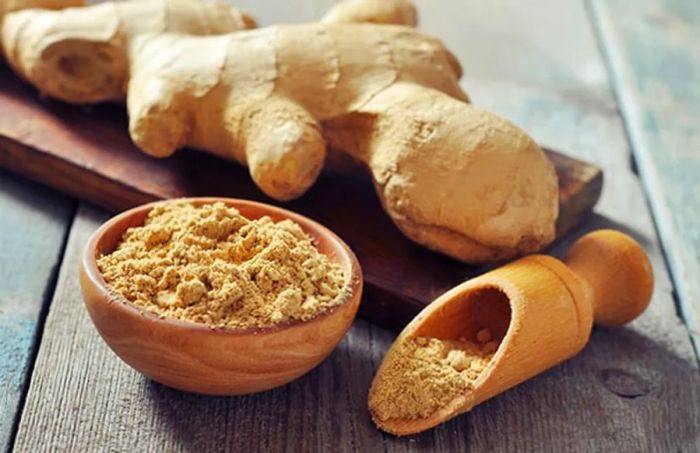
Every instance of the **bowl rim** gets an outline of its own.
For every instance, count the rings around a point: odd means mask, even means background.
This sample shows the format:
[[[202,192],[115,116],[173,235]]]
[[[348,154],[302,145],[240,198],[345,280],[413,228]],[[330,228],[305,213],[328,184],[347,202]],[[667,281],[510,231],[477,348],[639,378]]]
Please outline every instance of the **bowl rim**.
[[[331,316],[356,298],[358,308],[363,284],[363,275],[357,257],[347,244],[331,230],[313,219],[289,210],[266,203],[243,199],[226,197],[180,197],[150,202],[133,207],[112,217],[101,225],[89,238],[81,255],[81,267],[90,283],[102,295],[100,303],[107,303],[131,316],[136,316],[184,330],[233,335],[260,335],[274,333],[292,328],[310,325]],[[124,219],[144,211],[149,211],[159,204],[189,202],[199,205],[212,204],[216,202],[222,202],[228,206],[236,208],[243,206],[260,209],[264,216],[272,213],[284,219],[290,219],[299,224],[305,232],[313,237],[324,236],[331,242],[337,245],[341,252],[336,262],[349,261],[349,274],[341,292],[342,301],[318,313],[312,318],[306,321],[291,319],[280,323],[264,326],[237,327],[233,326],[217,326],[158,315],[133,304],[121,295],[109,288],[97,266],[98,244],[106,232],[111,230]],[[314,229],[319,234],[311,234]]]

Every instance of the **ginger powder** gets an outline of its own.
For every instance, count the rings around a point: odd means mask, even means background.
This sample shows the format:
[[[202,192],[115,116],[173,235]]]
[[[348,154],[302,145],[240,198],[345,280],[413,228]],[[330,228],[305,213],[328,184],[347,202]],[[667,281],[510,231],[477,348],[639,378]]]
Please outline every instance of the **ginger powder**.
[[[292,320],[306,321],[341,302],[347,279],[340,266],[318,251],[310,238],[297,223],[287,219],[275,224],[268,216],[253,220],[243,217],[236,209],[220,203],[196,206],[186,202],[167,202],[154,206],[143,225],[128,229],[114,252],[98,257],[97,265],[108,286],[136,306],[160,316],[216,326],[245,327],[264,327]]]
[[[462,338],[457,341],[423,337],[408,338],[390,350],[383,365],[382,373],[378,374],[369,395],[369,407],[377,420],[426,418],[459,396],[467,392],[489,363],[498,347],[498,343],[491,338],[491,333],[487,328],[479,331],[474,342]]]

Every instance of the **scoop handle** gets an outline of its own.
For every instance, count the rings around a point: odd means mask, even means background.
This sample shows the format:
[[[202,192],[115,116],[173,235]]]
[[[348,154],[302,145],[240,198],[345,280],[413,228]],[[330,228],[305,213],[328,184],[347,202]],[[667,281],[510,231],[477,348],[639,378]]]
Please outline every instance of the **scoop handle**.
[[[620,326],[629,322],[642,313],[650,303],[654,285],[653,271],[648,257],[642,247],[630,236],[614,230],[599,230],[585,235],[575,242],[568,252],[566,263],[588,288],[593,308],[594,323],[603,326]]]

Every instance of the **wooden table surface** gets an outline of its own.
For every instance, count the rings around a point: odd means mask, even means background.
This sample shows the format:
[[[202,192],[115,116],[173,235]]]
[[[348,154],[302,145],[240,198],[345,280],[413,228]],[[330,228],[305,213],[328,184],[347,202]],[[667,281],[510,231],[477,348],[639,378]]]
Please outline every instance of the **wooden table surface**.
[[[557,256],[582,232],[601,227],[617,228],[636,237],[650,254],[657,280],[652,304],[644,315],[624,329],[595,329],[589,344],[579,356],[476,408],[472,412],[418,437],[394,438],[374,429],[365,408],[369,382],[394,333],[359,320],[334,354],[313,372],[285,387],[254,396],[217,399],[181,393],[153,383],[118,360],[99,338],[83,307],[78,289],[77,260],[85,241],[108,214],[11,174],[0,175],[0,449],[23,451],[484,451],[700,451],[700,377],[697,354],[700,319],[700,70],[700,3],[694,0],[623,0],[447,1],[434,2],[418,1],[422,29],[442,38],[461,60],[465,70],[463,84],[475,103],[505,115],[528,130],[541,143],[602,165],[606,178],[603,196],[594,216],[549,251]],[[236,3],[254,14],[262,24],[309,20],[319,17],[332,1],[240,1]]]

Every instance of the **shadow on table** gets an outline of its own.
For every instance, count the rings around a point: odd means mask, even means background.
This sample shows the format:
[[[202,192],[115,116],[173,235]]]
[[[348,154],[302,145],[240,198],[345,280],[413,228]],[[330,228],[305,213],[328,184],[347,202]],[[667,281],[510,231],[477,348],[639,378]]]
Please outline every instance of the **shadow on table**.
[[[382,444],[382,434],[372,426],[366,407],[367,391],[380,357],[394,338],[391,333],[360,320],[356,322],[351,331],[332,355],[318,367],[303,377],[285,386],[258,394],[234,397],[207,397],[176,391],[148,380],[146,394],[157,420],[186,451],[336,451],[339,447],[353,445],[359,450]]]

